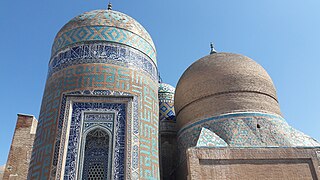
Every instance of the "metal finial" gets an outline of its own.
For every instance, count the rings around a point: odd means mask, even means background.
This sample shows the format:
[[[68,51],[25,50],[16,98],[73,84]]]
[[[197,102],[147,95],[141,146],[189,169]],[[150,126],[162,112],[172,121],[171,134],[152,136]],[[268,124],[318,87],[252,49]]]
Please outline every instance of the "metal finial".
[[[161,83],[162,83],[162,79],[159,71],[158,74],[158,82]]]
[[[112,10],[112,5],[110,1],[108,4],[108,10]]]
[[[214,45],[211,41],[210,45],[211,49],[210,54],[212,54],[217,53],[217,52],[214,47]]]

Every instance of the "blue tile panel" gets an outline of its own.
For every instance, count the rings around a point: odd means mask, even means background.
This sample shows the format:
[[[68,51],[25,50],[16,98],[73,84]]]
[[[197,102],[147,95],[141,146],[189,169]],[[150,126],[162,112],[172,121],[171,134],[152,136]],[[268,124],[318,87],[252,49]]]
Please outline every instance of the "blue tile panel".
[[[200,120],[195,123],[190,124],[182,128],[178,133],[178,145],[180,157],[180,161],[185,160],[185,152],[187,148],[196,146],[202,128],[205,128],[214,133],[227,143],[230,147],[307,147],[320,146],[319,142],[291,127],[282,117],[275,115],[262,113],[248,112],[240,113],[240,112],[211,117],[206,119]]]
[[[85,90],[83,91],[79,91],[71,92],[64,94],[62,99],[57,132],[54,153],[53,163],[51,167],[52,168],[51,173],[56,179],[60,179],[61,175],[62,166],[63,160],[61,157],[63,157],[63,150],[65,149],[64,145],[66,144],[66,138],[68,130],[68,126],[64,126],[64,124],[68,124],[68,116],[70,109],[70,101],[83,102],[90,101],[97,105],[101,108],[98,102],[106,102],[110,101],[114,102],[119,101],[126,101],[127,117],[132,117],[132,119],[127,119],[126,123],[127,129],[126,127],[127,135],[126,140],[127,148],[126,152],[127,156],[126,160],[126,174],[129,178],[132,174],[133,179],[139,179],[138,175],[139,167],[134,165],[139,161],[139,156],[135,156],[139,153],[139,149],[133,147],[138,147],[139,141],[139,128],[138,101],[137,97],[132,95],[128,93],[120,92],[109,90]],[[113,133],[113,131],[109,129],[113,126],[114,122],[105,122],[101,123],[98,116],[95,120],[96,122],[89,121],[93,118],[91,117],[87,117],[91,114],[85,112],[84,127],[84,131],[89,128],[93,126],[98,124],[109,130]],[[106,111],[113,111],[114,114],[119,111],[114,110],[106,108],[101,109],[94,109],[96,113],[97,111],[101,114]],[[69,177],[74,177],[74,173],[77,166],[72,166],[71,172]],[[131,100],[132,98],[133,107],[131,107]],[[130,158],[133,162],[131,164]],[[78,164],[77,162],[72,164]],[[131,140],[134,139],[134,142]],[[137,178],[133,177],[137,176]]]
[[[176,122],[174,107],[174,96],[175,88],[168,84],[164,83],[160,83],[159,86],[158,94],[159,98],[159,121],[164,121],[168,120],[169,121]]]
[[[149,34],[141,24],[136,21],[136,20],[129,16],[120,12],[111,10],[93,10],[95,11],[86,12],[74,18],[67,23],[58,33],[56,38],[58,38],[64,33],[73,29],[77,27],[88,26],[104,26],[115,27],[120,29],[124,29],[137,35],[141,37],[147,41],[155,50],[154,45],[154,44]]]
[[[174,109],[174,103],[172,102],[159,102],[159,121],[165,120],[174,121],[174,122],[176,121]]]
[[[112,64],[130,68],[134,68],[138,70],[141,70],[150,75],[153,79],[158,80],[158,73],[156,64],[148,57],[136,50],[122,45],[111,43],[88,43],[79,45],[75,45],[68,48],[63,51],[60,51],[56,56],[52,57],[49,65],[48,78],[54,73],[62,69],[73,65],[82,64],[97,63]]]
[[[175,90],[176,89],[172,86],[168,84],[164,83],[160,83],[159,86],[159,91],[157,92],[162,93],[169,93],[174,94]],[[171,101],[173,99],[172,97]]]
[[[113,27],[103,26],[85,26],[83,27],[77,27],[66,32],[65,32],[55,39],[52,49],[52,56],[55,56],[57,52],[66,47],[72,45],[76,43],[87,42],[108,42],[117,43],[129,46],[139,50],[146,55],[156,63],[156,53],[155,48],[144,39],[137,35],[131,32],[126,30]]]
[[[113,134],[114,140],[114,147],[113,152],[114,156],[112,164],[113,164],[114,172],[113,171],[114,177],[111,179],[124,179],[125,159],[125,146],[126,136],[125,138],[126,130],[126,104],[114,103],[102,103],[94,102],[96,103],[81,102],[77,102],[72,104],[72,116],[70,125],[68,146],[67,149],[67,156],[65,168],[64,179],[75,179],[76,175],[76,167],[78,167],[78,159],[80,152],[79,145],[81,141],[81,129],[83,128],[84,131],[94,124],[98,124],[98,119],[91,121],[96,123],[86,123],[86,127],[81,127],[83,124],[81,120],[83,119],[84,112],[90,112],[90,111],[102,113],[105,112],[112,112],[116,113],[116,117],[114,118],[114,122],[116,126],[114,131],[108,127],[108,121],[104,122],[100,122],[100,125],[106,128],[106,129],[110,129]]]
[[[211,131],[205,128],[202,128],[201,132],[197,141],[196,147],[226,147],[229,145],[226,142],[214,133]]]

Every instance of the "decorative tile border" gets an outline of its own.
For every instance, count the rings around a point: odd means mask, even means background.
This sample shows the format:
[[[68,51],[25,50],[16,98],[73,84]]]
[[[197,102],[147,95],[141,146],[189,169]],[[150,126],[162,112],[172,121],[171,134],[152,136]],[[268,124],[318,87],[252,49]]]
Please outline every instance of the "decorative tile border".
[[[160,83],[159,86],[159,93],[169,93],[174,94],[175,90],[176,89],[172,86],[168,84],[164,83]]]
[[[169,121],[176,122],[174,107],[174,96],[175,88],[168,84],[164,83],[160,83],[159,86],[158,94],[159,98],[159,121]]]
[[[95,11],[86,12],[76,17],[71,20],[61,29],[57,35],[57,38],[61,36],[64,33],[76,27],[83,26],[105,26],[116,27],[120,29],[125,29],[140,36],[145,39],[154,47],[153,41],[152,40],[149,34],[141,24],[131,17],[123,13],[117,11],[111,10],[93,10]]]
[[[133,68],[138,70],[142,70],[149,75],[158,82],[158,72],[156,64],[150,59],[146,56],[134,49],[121,45],[113,43],[101,42],[96,43],[75,45],[64,50],[59,52],[56,56],[52,57],[50,63],[49,62],[48,78],[54,73],[64,68],[74,65],[83,64],[98,63],[102,63],[118,65],[124,67]]]
[[[213,132],[226,142],[230,147],[311,147],[320,146],[320,143],[308,136],[288,125],[282,117],[270,114],[251,112],[242,112],[238,113],[235,113],[212,117],[195,122],[184,127],[178,132],[178,145],[181,163],[185,158],[185,151],[190,147],[195,147],[202,128],[205,128]]]
[[[64,33],[60,36],[56,38],[52,48],[52,56],[55,56],[58,51],[66,47],[76,43],[93,41],[94,42],[99,41],[106,42],[104,41],[123,44],[134,48],[139,50],[145,54],[156,63],[156,52],[154,48],[146,40],[135,34],[126,30],[113,27],[103,26],[86,26],[82,27],[78,27],[70,30]]]
[[[111,131],[114,137],[113,140],[114,147],[113,152],[113,172],[112,170],[113,178],[111,179],[124,179],[125,175],[124,168],[125,170],[125,155],[126,133],[126,121],[128,120],[126,117],[126,104],[120,103],[82,102],[72,102],[72,109],[70,126],[68,130],[69,132],[69,136],[67,144],[68,144],[66,158],[65,166],[62,166],[65,168],[64,179],[76,179],[79,165],[80,145],[82,134],[81,132],[83,128],[89,128],[87,127],[81,127],[81,122],[83,117],[83,113],[88,112],[111,113],[115,113],[115,122],[114,130]]]
[[[172,101],[172,103],[168,102],[159,102],[159,121],[167,120],[176,122],[175,114],[174,109],[174,105]]]
[[[148,179],[159,178],[158,139],[158,121],[159,115],[158,92],[158,82],[153,79],[144,71],[107,63],[92,63],[88,64],[79,64],[66,67],[52,74],[47,80],[40,113],[38,126],[34,149],[32,155],[30,166],[30,179],[42,179],[57,178],[56,174],[62,170],[62,166],[59,161],[65,153],[63,139],[62,133],[65,126],[64,121],[64,115],[66,107],[65,97],[71,95],[100,97],[111,96],[109,97],[128,96],[133,97],[139,105],[133,108],[133,117],[139,119],[134,124],[130,130],[131,134],[138,133],[138,135],[134,135],[131,140],[132,147],[128,148],[127,150],[131,157],[138,157],[138,159],[132,159],[127,161],[131,167],[137,167],[137,169],[131,168],[128,174],[133,179]]]
[[[138,116],[132,110],[138,108],[138,103],[137,98],[127,93],[117,92],[114,91],[98,90],[95,91],[84,91],[72,92],[64,95],[64,111],[62,108],[61,115],[62,119],[60,120],[59,124],[68,124],[68,120],[70,123],[71,121],[70,117],[74,118],[76,117],[78,122],[81,118],[81,114],[82,110],[77,109],[77,116],[76,116],[68,110],[72,109],[75,110],[75,108],[71,108],[75,103],[86,104],[99,107],[98,109],[91,109],[90,111],[110,112],[112,111],[116,112],[115,110],[109,109],[104,107],[102,102],[126,102],[127,113],[128,119],[132,119],[132,122],[126,120],[126,137],[122,138],[122,140],[127,139],[126,146],[126,168],[118,168],[122,169],[126,169],[126,177],[130,179],[136,174],[139,169],[139,165],[136,165],[131,168],[131,162],[138,162],[139,156],[132,156],[132,154],[139,155],[138,149],[134,148],[139,146],[139,131],[136,130],[139,128]],[[73,169],[77,167],[76,164],[75,159],[68,163],[72,164],[71,169],[67,170],[65,169],[63,164],[65,158],[70,156],[66,156],[66,145],[71,143],[66,142],[67,132],[69,131],[67,126],[61,126],[62,129],[60,130],[61,134],[56,140],[56,144],[61,144],[56,148],[55,152],[59,152],[55,157],[56,166],[52,172],[57,172],[57,174],[52,174],[54,179],[60,179],[62,171],[66,171],[67,174],[62,175],[67,179],[75,177],[75,173],[79,170]],[[119,173],[114,173],[114,179],[122,179],[124,178],[123,174]],[[76,134],[76,137],[71,138],[72,140],[76,140],[78,144],[80,136]],[[104,95],[104,97],[97,97],[92,95]],[[71,154],[76,154],[77,151],[73,150]],[[70,151],[70,144],[67,150]],[[123,163],[116,163],[119,164],[125,164],[123,159]],[[79,124],[79,122],[74,123],[79,126]],[[104,103],[110,105],[113,103]],[[76,150],[76,147],[71,148]],[[79,134],[79,127],[77,131]],[[90,95],[92,96],[84,96],[86,95]],[[87,112],[89,109],[86,109]]]
[[[245,116],[251,117],[260,116],[269,118],[274,119],[278,119],[284,121],[286,121],[281,117],[276,115],[263,113],[255,112],[241,112],[239,113],[235,113],[225,114],[208,118],[201,120],[198,121],[194,123],[187,125],[181,129],[178,133],[178,134],[182,134],[184,131],[197,125],[202,124],[208,121],[215,121],[227,119],[240,117]]]

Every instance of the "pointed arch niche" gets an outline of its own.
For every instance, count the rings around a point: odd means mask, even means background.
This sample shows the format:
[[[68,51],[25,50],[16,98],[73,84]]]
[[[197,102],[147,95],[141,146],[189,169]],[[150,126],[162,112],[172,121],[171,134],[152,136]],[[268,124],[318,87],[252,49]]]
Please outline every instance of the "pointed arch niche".
[[[56,179],[104,179],[108,180],[115,179],[131,179],[131,175],[139,169],[138,158],[138,148],[133,148],[138,146],[139,141],[135,140],[138,134],[138,116],[133,116],[138,106],[138,101],[135,96],[113,97],[98,97],[71,95],[66,95],[65,98],[63,113],[61,124],[61,138],[59,144],[59,154],[57,154],[57,170]]]
[[[101,126],[96,126],[89,129],[84,133],[82,142],[83,148],[81,153],[80,162],[81,166],[80,167],[80,179],[91,180],[101,180],[110,179],[111,175],[112,149],[112,136],[111,132],[107,129]]]

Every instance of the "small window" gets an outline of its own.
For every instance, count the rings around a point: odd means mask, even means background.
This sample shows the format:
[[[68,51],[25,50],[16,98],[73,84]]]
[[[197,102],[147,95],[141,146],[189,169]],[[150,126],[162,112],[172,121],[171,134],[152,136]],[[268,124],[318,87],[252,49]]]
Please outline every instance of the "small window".
[[[109,142],[110,140],[108,135],[107,132],[101,129],[95,129],[93,130],[87,134],[86,138],[85,147],[84,158],[83,171],[82,179],[89,180],[102,180],[107,179],[108,175],[108,162],[110,161],[108,158],[109,148]]]

